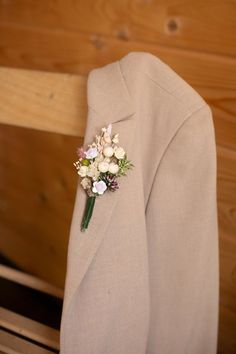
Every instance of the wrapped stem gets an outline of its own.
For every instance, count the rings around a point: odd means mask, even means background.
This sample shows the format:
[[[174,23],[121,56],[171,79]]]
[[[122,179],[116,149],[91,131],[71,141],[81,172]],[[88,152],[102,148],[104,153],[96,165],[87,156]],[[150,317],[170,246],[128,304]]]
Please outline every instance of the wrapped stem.
[[[85,211],[84,214],[81,226],[81,231],[85,231],[88,227],[89,222],[92,215],[95,202],[96,196],[88,196],[87,198]]]

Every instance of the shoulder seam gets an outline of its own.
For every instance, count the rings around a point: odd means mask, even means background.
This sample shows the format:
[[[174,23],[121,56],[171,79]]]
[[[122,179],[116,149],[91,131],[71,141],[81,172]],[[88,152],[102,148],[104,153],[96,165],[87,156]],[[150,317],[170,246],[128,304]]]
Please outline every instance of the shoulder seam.
[[[209,108],[209,105],[205,103],[203,105],[194,111],[189,114],[178,127],[175,132],[170,139],[166,146],[160,159],[157,167],[156,168],[153,179],[148,197],[145,208],[145,214],[146,212],[146,211],[153,186],[155,180],[160,166],[161,166],[162,161],[167,152],[169,147],[176,136],[181,129],[195,114],[201,110],[205,108]]]
[[[168,148],[172,141],[181,129],[189,119],[193,116],[199,111],[203,109],[208,107],[208,104],[205,104],[204,102],[204,104],[192,112],[188,115],[187,116],[183,121],[178,127],[175,132],[172,136],[165,149],[162,156],[163,156]],[[162,157],[161,158],[162,160]]]
[[[203,109],[208,107],[208,105],[207,104],[203,104],[203,105],[194,111],[189,114],[178,127],[175,132],[170,139],[166,146],[164,151],[162,155],[158,166],[160,165],[161,162],[168,149],[175,137],[181,129],[187,122],[190,119],[198,112]],[[158,171],[158,167],[157,168]],[[155,174],[156,176],[156,173]]]
[[[172,97],[178,102],[183,105],[184,105],[184,100],[183,102],[180,98],[173,94],[173,92],[167,89],[161,85],[155,80],[151,77],[150,77],[146,71],[142,71],[143,74],[147,76],[148,80],[149,79],[156,85]],[[191,111],[191,109],[186,107],[186,111],[190,113],[190,114],[194,112],[195,111]],[[197,108],[197,109],[201,108],[201,106]],[[186,83],[188,84],[187,81]],[[199,96],[201,97],[200,94]]]

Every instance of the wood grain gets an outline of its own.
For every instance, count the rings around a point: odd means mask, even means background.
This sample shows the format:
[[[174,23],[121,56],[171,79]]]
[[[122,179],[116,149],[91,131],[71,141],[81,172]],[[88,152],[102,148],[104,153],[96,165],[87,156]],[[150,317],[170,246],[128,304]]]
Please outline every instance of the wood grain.
[[[20,269],[54,284],[62,288],[64,284],[69,230],[78,178],[73,163],[77,158],[76,148],[82,144],[82,139],[63,135],[43,132],[3,125],[0,128],[0,213],[1,217],[0,228],[0,248],[5,256],[17,265]]]
[[[1,329],[0,330],[0,353],[7,354],[52,354],[56,352],[54,351],[48,350],[31,342]]]
[[[44,294],[48,294],[55,297],[63,299],[64,294],[64,290],[49,283],[44,280],[24,272],[20,271],[17,269],[13,269],[12,267],[0,264],[0,278],[6,279],[15,283],[17,283],[26,287],[37,290],[44,293]]]
[[[0,6],[0,22],[10,24],[19,24],[29,29],[38,28],[49,29],[59,33],[66,32],[89,33],[99,45],[103,46],[103,39],[116,38],[123,42],[132,41],[142,42],[146,45],[150,43],[199,51],[231,55],[236,55],[236,46],[231,45],[236,42],[235,2],[230,0],[199,1],[177,0],[161,0],[157,1],[145,0],[118,0],[114,1],[90,0],[69,0],[65,1],[57,0],[43,0],[36,2],[32,0],[23,0],[19,1],[1,1]]]
[[[67,75],[61,76],[58,74],[19,70],[12,71],[2,68],[0,71],[1,78],[0,83],[0,97],[2,97],[0,120],[3,122],[7,120],[17,125],[23,125],[22,116],[26,121],[26,125],[46,130],[73,135],[78,135],[83,136],[86,123],[86,78],[88,73],[83,73],[86,63],[81,64],[81,70],[77,70],[79,75]],[[235,116],[236,110],[236,60],[196,53],[184,52],[179,50],[160,48],[158,50],[155,48],[152,53],[157,56],[166,63],[201,94],[212,108],[214,117],[217,143],[226,147],[236,149],[236,120]],[[27,98],[28,105],[24,105],[23,97]],[[106,58],[101,65],[108,63]],[[110,58],[112,61],[120,58]],[[80,59],[82,63],[84,59],[82,56]],[[94,63],[94,67],[98,67],[98,64]],[[66,123],[62,121],[67,117]],[[30,50],[30,46],[25,49]],[[14,105],[11,104],[14,99]],[[90,60],[92,63],[92,56]]]
[[[0,67],[0,123],[4,123],[19,126],[58,133],[83,137],[85,129],[87,113],[86,87],[87,81],[84,77],[76,75],[64,74],[47,73],[39,71],[12,69]]]
[[[219,242],[220,248],[220,312],[219,335],[219,354],[232,354],[235,352],[236,344],[236,339],[235,335],[236,331],[236,258],[236,217],[235,219],[236,211],[236,151],[234,151],[218,147],[217,152],[218,176],[217,182],[218,188],[218,206],[219,224],[220,238]]]
[[[17,338],[17,335],[25,337],[38,343],[38,344],[42,344],[49,347],[49,348],[59,350],[59,331],[49,327],[45,325],[23,316],[15,313],[4,308],[0,307],[0,325],[4,330],[8,330],[15,333],[15,338]],[[17,349],[21,352],[19,347],[15,349]],[[27,351],[28,354],[32,351]],[[9,341],[9,348],[11,345]],[[0,341],[0,346],[2,343]]]

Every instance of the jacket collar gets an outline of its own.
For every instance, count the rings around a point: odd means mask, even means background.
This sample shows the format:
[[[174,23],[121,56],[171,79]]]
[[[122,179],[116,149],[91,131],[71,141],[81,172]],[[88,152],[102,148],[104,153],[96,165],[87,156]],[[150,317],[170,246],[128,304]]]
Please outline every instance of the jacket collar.
[[[128,91],[120,66],[120,61],[117,61],[100,68],[90,71],[87,82],[87,94],[88,110],[84,140],[84,148],[94,140],[96,134],[100,134],[102,128],[112,122],[112,133],[119,133],[119,145],[123,147],[126,151],[129,159],[132,160],[132,148],[134,140],[134,133],[136,121],[135,116],[135,105]],[[128,190],[128,184],[127,179],[133,177],[128,176],[119,178],[120,189],[112,193],[107,192],[103,195],[96,198],[93,213],[88,228],[85,232],[80,232],[80,227],[86,204],[87,196],[85,192],[80,185],[80,180],[78,183],[71,225],[67,258],[67,269],[63,307],[63,315],[64,323],[67,323],[66,319],[69,314],[69,309],[74,310],[72,304],[75,299],[75,295],[103,239],[110,236],[106,232],[112,217],[115,217],[114,213],[118,198],[125,198]],[[116,215],[119,215],[119,210],[116,210]]]
[[[88,82],[88,93],[87,97],[88,103],[88,107],[92,109],[97,112],[98,118],[102,124],[109,122],[113,123],[122,120],[136,112],[135,111],[135,106],[133,101],[128,91],[125,80],[122,73],[120,61],[116,61],[101,68],[93,69],[89,74],[87,84]]]

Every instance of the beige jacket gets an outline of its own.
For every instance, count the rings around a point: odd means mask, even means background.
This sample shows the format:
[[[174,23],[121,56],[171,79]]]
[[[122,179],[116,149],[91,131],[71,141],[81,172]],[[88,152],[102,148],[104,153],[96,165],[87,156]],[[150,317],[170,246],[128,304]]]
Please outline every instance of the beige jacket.
[[[102,128],[112,122],[112,133],[119,133],[119,143],[125,150],[135,166],[126,176],[119,178],[120,189],[97,197],[87,232],[80,232],[80,226],[86,203],[86,193],[78,182],[68,248],[67,269],[60,335],[61,354],[216,354],[218,323],[218,231],[216,189],[216,154],[215,135],[211,109],[199,94],[172,69],[157,57],[147,52],[131,52],[119,60],[90,71],[87,84],[88,115],[84,144],[84,148],[94,140],[96,134],[100,134]]]

